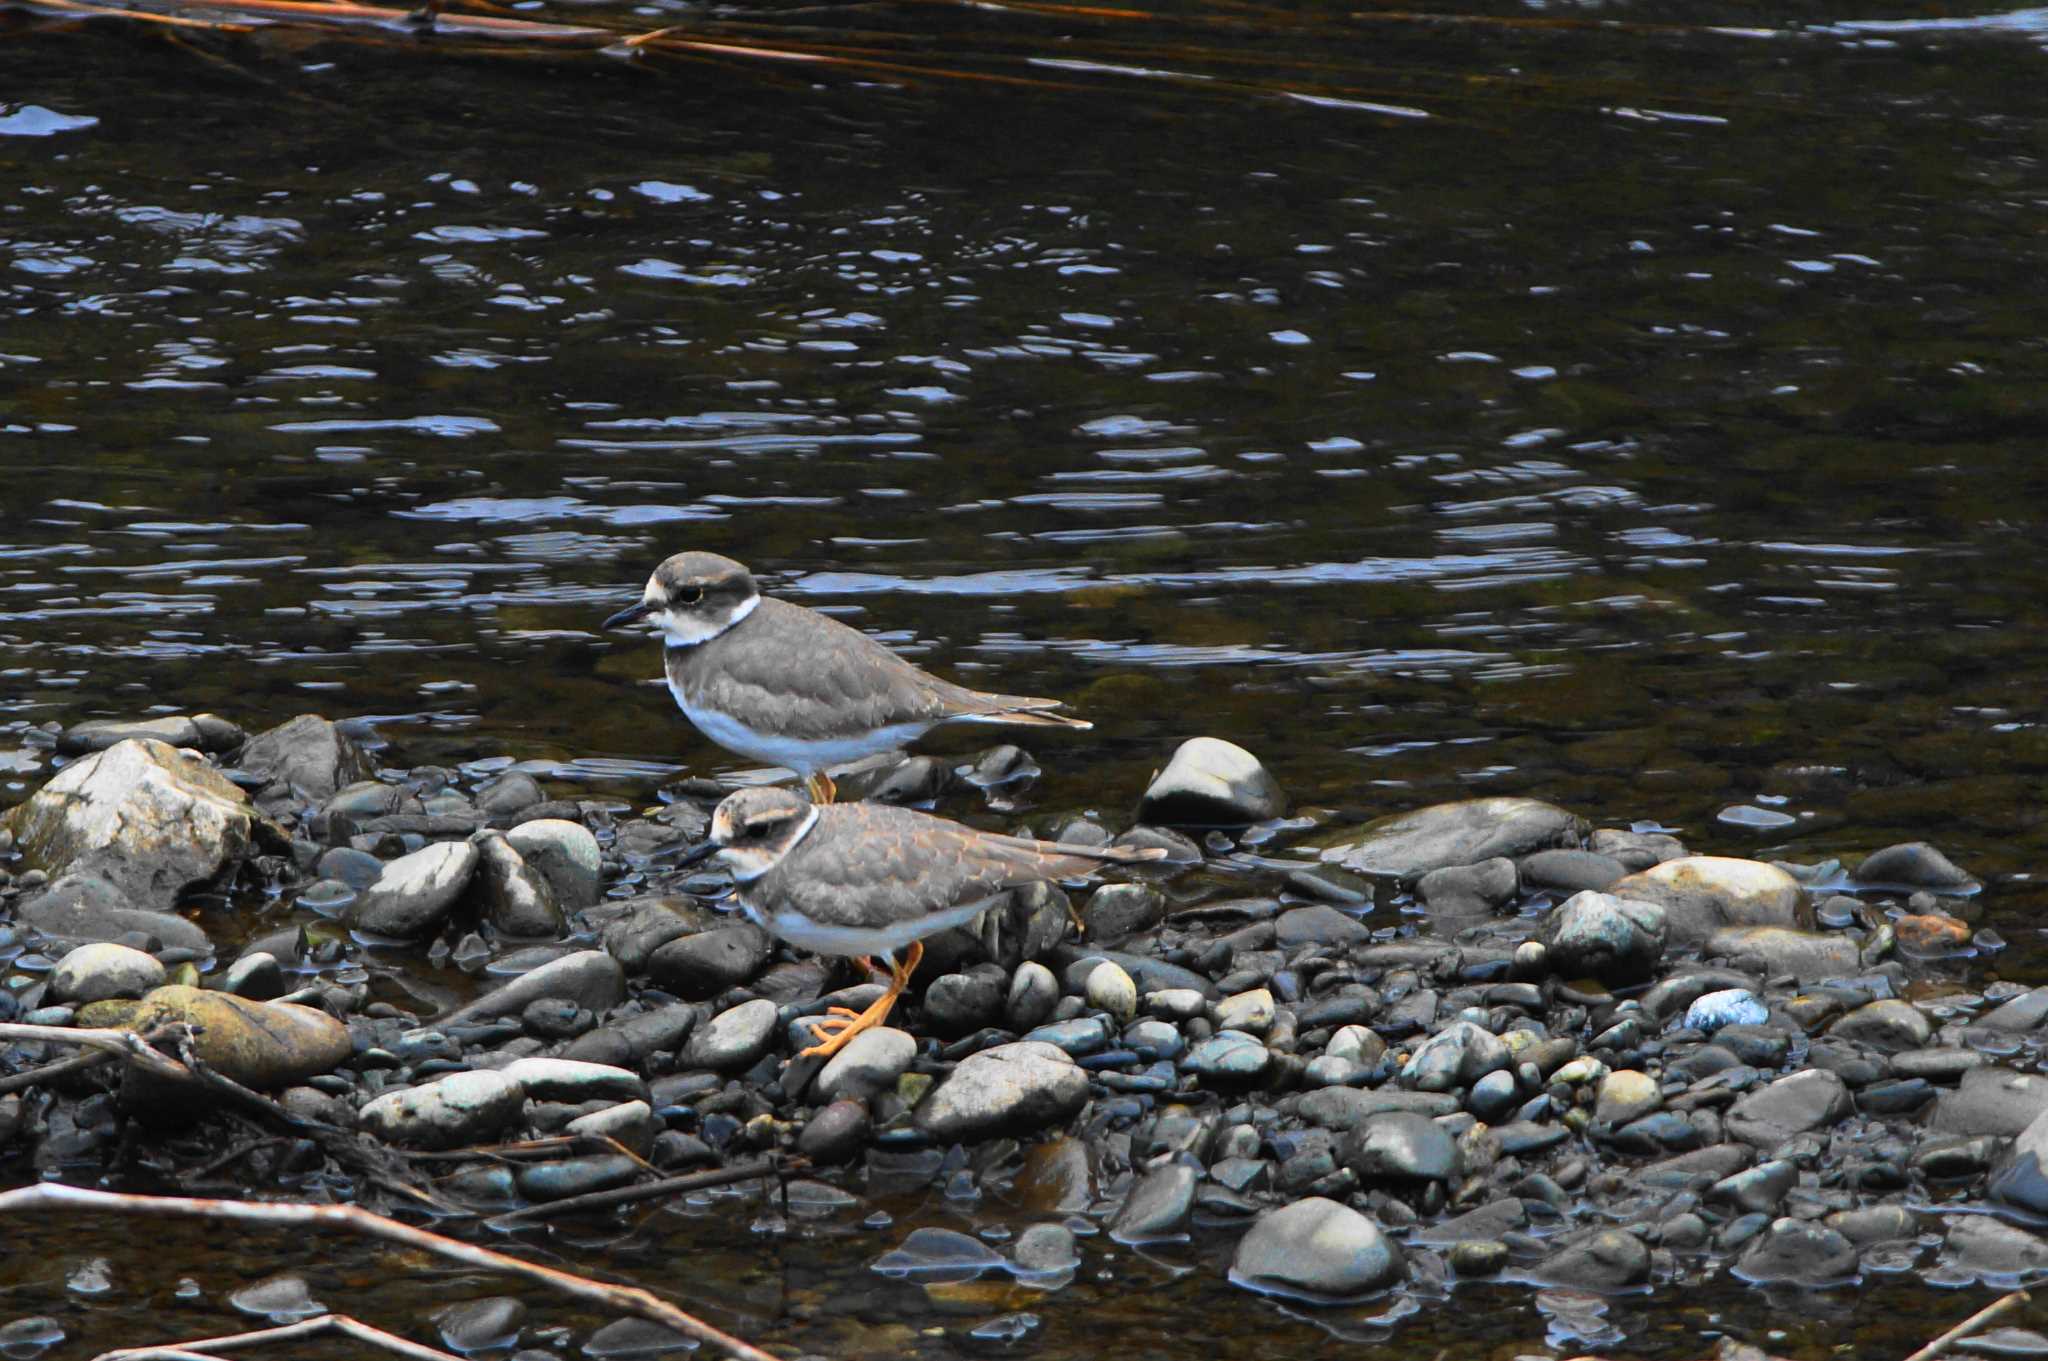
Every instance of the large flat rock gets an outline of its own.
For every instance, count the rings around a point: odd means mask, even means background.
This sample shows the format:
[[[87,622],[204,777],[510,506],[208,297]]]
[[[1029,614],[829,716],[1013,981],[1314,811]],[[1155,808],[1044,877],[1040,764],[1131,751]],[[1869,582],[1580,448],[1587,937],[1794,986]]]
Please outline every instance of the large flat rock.
[[[1490,797],[1436,805],[1384,818],[1321,842],[1321,858],[1360,873],[1414,879],[1435,869],[1476,864],[1497,857],[1514,858],[1540,850],[1578,845],[1587,833],[1587,823],[1564,809],[1540,800],[1517,797]]]

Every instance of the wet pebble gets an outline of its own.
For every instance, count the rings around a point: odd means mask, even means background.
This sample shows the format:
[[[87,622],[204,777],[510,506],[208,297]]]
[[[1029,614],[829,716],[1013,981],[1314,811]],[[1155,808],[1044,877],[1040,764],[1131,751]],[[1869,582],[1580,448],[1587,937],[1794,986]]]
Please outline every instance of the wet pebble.
[[[1251,1289],[1319,1304],[1347,1303],[1393,1284],[1407,1276],[1406,1256],[1373,1220],[1346,1205],[1326,1197],[1308,1197],[1263,1215],[1240,1240],[1228,1275],[1232,1282]]]

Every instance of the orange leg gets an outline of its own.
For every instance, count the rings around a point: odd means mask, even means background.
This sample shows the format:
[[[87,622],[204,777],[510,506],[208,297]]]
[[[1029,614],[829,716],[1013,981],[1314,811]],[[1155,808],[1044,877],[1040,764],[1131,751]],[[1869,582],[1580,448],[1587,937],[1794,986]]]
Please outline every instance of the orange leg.
[[[836,798],[836,784],[826,772],[819,770],[806,777],[805,788],[807,796],[813,804],[823,805],[833,803]]]
[[[922,942],[912,942],[903,960],[892,968],[890,982],[885,993],[860,1014],[841,1007],[831,1008],[826,1017],[810,1023],[811,1035],[820,1042],[799,1052],[798,1057],[829,1057],[844,1048],[856,1034],[879,1025],[887,1018],[921,960],[923,953]]]

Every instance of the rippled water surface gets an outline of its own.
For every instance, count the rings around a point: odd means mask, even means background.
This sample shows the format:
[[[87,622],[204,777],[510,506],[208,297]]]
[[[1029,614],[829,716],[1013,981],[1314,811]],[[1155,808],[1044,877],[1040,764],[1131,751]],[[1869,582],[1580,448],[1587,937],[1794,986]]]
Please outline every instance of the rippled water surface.
[[[1039,742],[1038,818],[1091,809],[1116,822],[1179,738],[1209,732],[1259,752],[1299,802],[1370,814],[1472,793],[1535,793],[1607,822],[1660,821],[1699,849],[1817,859],[1924,836],[1988,881],[1975,911],[2011,943],[1971,977],[2040,979],[2047,627],[2039,584],[2048,487],[2047,180],[2048,60],[2039,13],[1888,5],[1473,4],[1420,13],[1178,2],[1110,17],[905,6],[632,11],[847,46],[922,31],[915,70],[450,52],[399,34],[375,44],[273,30],[238,37],[0,15],[0,789],[14,800],[48,774],[26,729],[45,722],[211,708],[253,729],[304,711],[375,720],[390,762],[539,761],[555,788],[645,801],[673,775],[738,765],[687,731],[654,681],[654,648],[597,631],[665,553],[697,546],[743,558],[779,593],[846,618],[927,664],[986,687],[1071,697],[1098,730]],[[554,1245],[569,1260],[663,1286],[756,1339],[847,1355],[1088,1354],[1508,1355],[1583,1350],[1523,1288],[1472,1290],[1473,1309],[1302,1320],[1220,1283],[1229,1240],[1096,1258],[1065,1293],[927,1292],[865,1270],[909,1223],[971,1224],[997,1210],[903,1197],[886,1232],[726,1201]],[[1,1313],[61,1312],[78,1339],[145,1341],[224,1322],[170,1296],[178,1275],[254,1278],[280,1265],[174,1231],[175,1254],[31,1231],[42,1252],[0,1268]],[[1633,1354],[1691,1357],[1717,1329],[1804,1356],[1904,1353],[1970,1300],[1885,1282],[1784,1307],[1734,1286],[1613,1303]],[[372,1317],[447,1299],[450,1279],[369,1249],[334,1247],[315,1288]],[[91,1255],[116,1263],[111,1294],[67,1293],[62,1277]],[[1041,1324],[1009,1344],[972,1338],[977,1323],[1022,1309]]]

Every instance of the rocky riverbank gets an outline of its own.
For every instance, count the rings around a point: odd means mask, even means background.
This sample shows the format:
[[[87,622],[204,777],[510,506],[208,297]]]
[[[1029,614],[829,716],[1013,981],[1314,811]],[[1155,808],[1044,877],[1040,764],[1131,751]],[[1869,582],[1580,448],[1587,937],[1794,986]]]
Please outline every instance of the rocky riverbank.
[[[926,1227],[890,1246],[873,1269],[919,1281],[998,1276],[1049,1291],[1073,1279],[1084,1239],[1128,1249],[1236,1234],[1229,1279],[1245,1289],[1330,1308],[1435,1307],[1471,1279],[1621,1293],[1727,1274],[1748,1282],[1822,1285],[1910,1269],[1943,1283],[2026,1281],[2048,1269],[2048,1078],[2036,1074],[2048,991],[1982,980],[1997,939],[1969,922],[1980,885],[1931,846],[1910,843],[1815,866],[1696,856],[1665,831],[1601,827],[1534,799],[1476,799],[1359,825],[1298,809],[1249,753],[1209,738],[1187,743],[1136,802],[1133,825],[1032,823],[1041,836],[1167,847],[1166,861],[1069,899],[1045,887],[933,940],[895,1026],[868,1033],[828,1062],[790,1058],[827,1005],[864,1005],[880,988],[841,963],[792,954],[725,909],[720,877],[664,868],[702,833],[719,788],[688,780],[651,810],[546,787],[516,768],[389,768],[344,729],[309,715],[257,736],[201,714],[43,733],[60,768],[0,829],[0,934],[9,963],[0,1019],[76,1027],[198,1025],[196,1056],[306,1123],[408,1157],[434,1153],[437,1196],[498,1215],[674,1173],[748,1167],[779,1154],[800,1198],[925,1182],[955,1197],[1027,1187],[1042,1213],[997,1242]],[[108,1068],[32,1082],[0,1099],[0,1151],[13,1175],[91,1179],[131,1152],[129,1125],[219,1120],[214,1097]],[[1007,828],[1035,765],[1012,747],[957,765],[921,755],[845,773],[842,796],[935,801],[939,811]],[[331,1139],[300,1139],[249,1163],[246,1176],[309,1194],[370,1194]],[[547,1135],[568,1140],[520,1161],[451,1153]],[[60,1058],[54,1045],[0,1050],[0,1074]]]

